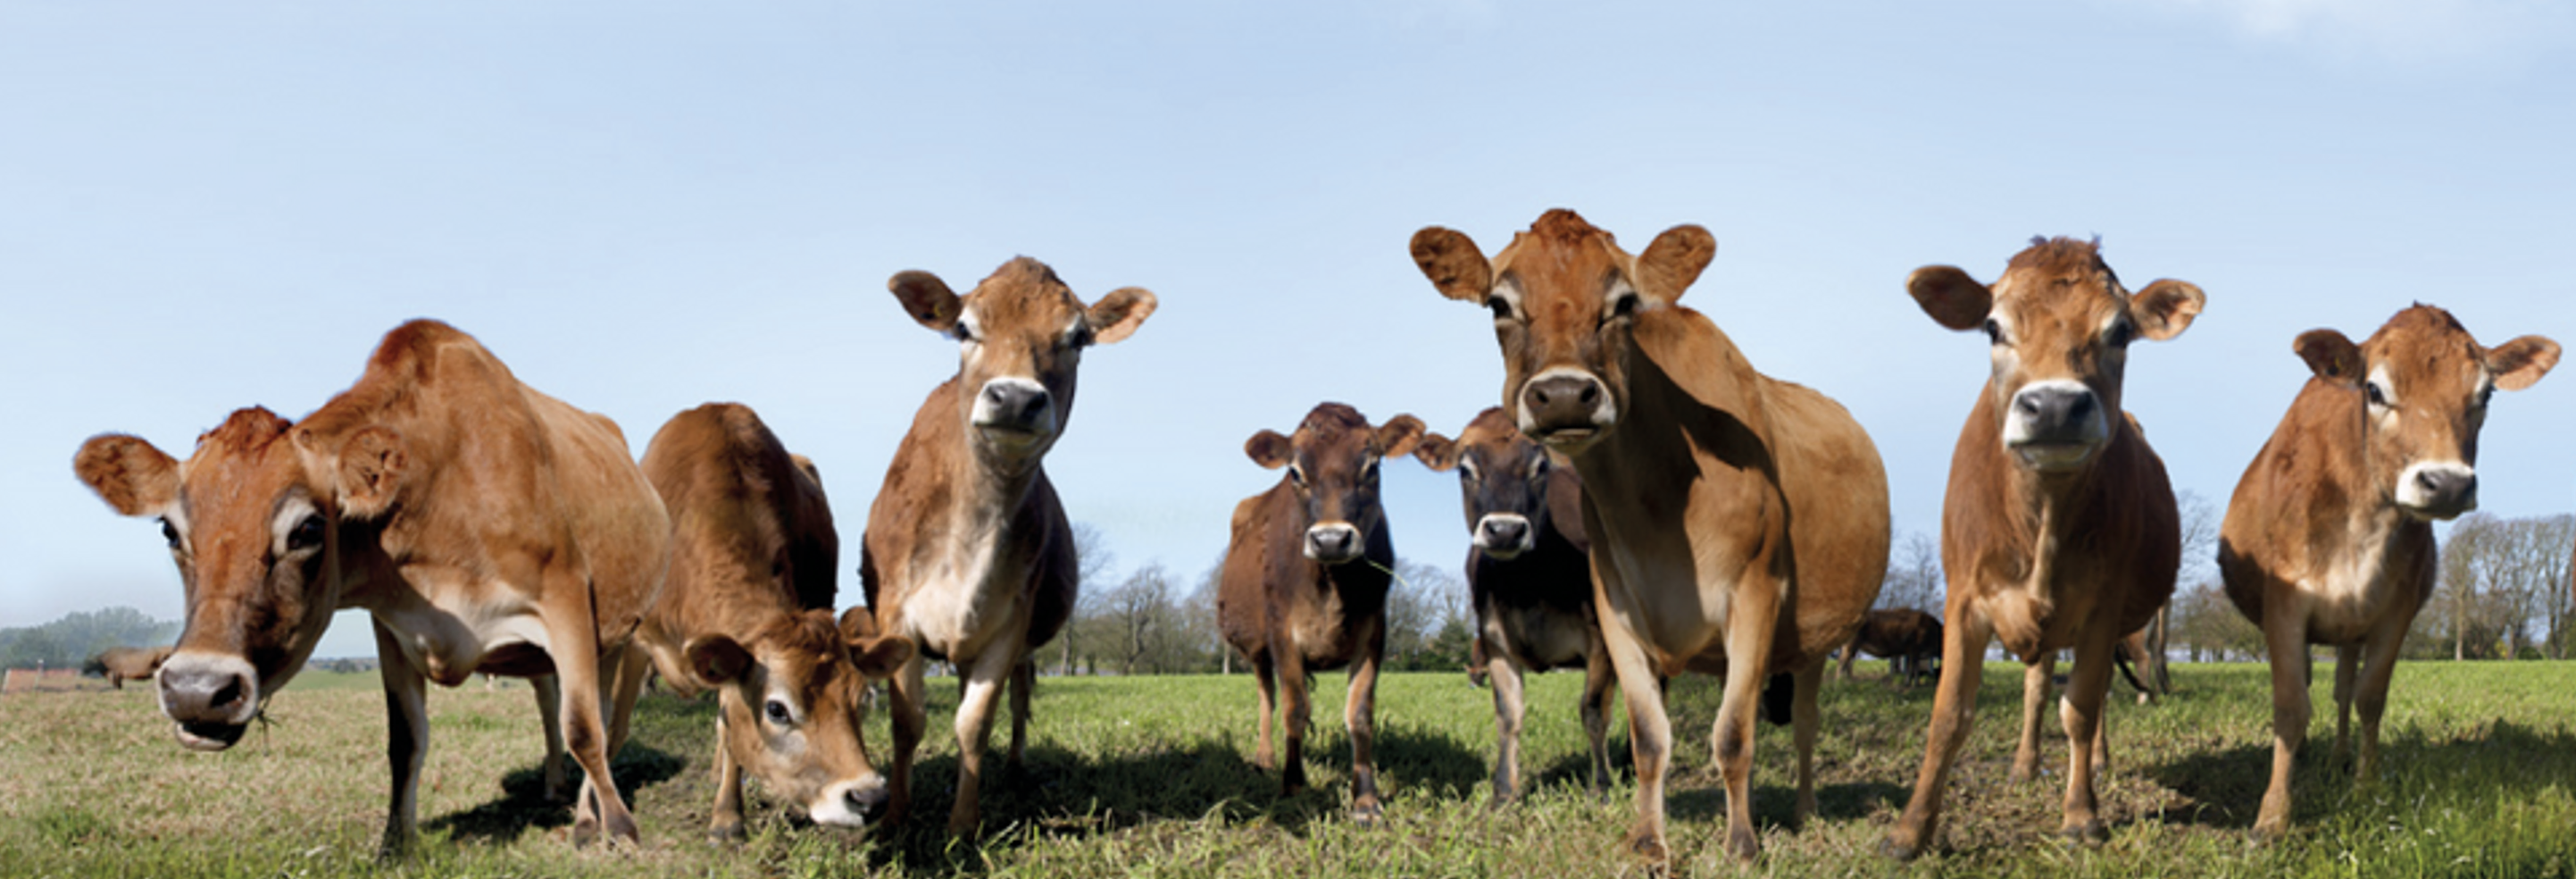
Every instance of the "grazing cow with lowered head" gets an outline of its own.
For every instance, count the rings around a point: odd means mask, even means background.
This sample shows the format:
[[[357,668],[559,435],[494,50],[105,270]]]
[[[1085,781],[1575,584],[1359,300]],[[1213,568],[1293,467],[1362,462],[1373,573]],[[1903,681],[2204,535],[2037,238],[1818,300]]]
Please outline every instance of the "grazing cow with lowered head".
[[[2229,598],[2264,634],[2271,661],[2275,750],[2272,777],[2253,830],[2258,839],[2274,839],[2286,832],[2291,812],[2291,774],[2309,719],[2309,644],[2336,647],[2337,764],[2346,751],[2351,713],[2357,700],[2362,720],[2356,775],[2366,783],[2375,777],[2379,726],[2402,639],[2435,586],[2436,548],[2430,522],[2455,518],[2476,505],[2478,439],[2493,391],[2529,388],[2556,365],[2562,349],[2544,336],[2522,336],[2492,349],[2481,346],[2448,311],[2420,304],[2399,313],[2359,346],[2330,328],[2300,334],[2294,347],[2313,372],[2237,485],[2221,528],[2219,564]]]
[[[1030,652],[1056,635],[1071,614],[1079,583],[1071,529],[1041,459],[1062,434],[1074,402],[1077,366],[1084,348],[1122,341],[1157,308],[1153,293],[1132,287],[1114,290],[1087,308],[1046,265],[1022,256],[1007,263],[962,297],[927,272],[906,271],[891,278],[890,289],[915,321],[961,342],[960,372],[931,392],[894,455],[862,539],[862,587],[882,632],[911,640],[919,649],[893,675],[891,792],[886,822],[898,825],[909,812],[912,761],[925,727],[924,662],[935,659],[953,663],[965,685],[954,728],[959,748],[959,782],[947,830],[964,835],[976,827],[985,748],[1002,686],[1010,685],[1013,721],[1008,764],[1019,764],[1034,674]]]
[[[153,679],[159,667],[174,650],[170,645],[152,648],[120,647],[106,649],[86,663],[83,672],[101,674],[113,688],[121,690],[123,682],[130,680],[140,681]]]
[[[677,414],[654,435],[642,460],[643,471],[663,500],[672,522],[671,563],[666,587],[636,635],[635,644],[652,662],[630,662],[626,673],[639,678],[652,667],[683,697],[716,688],[720,701],[716,722],[717,789],[708,832],[721,840],[744,836],[740,781],[747,770],[775,796],[795,803],[819,826],[860,827],[885,804],[887,783],[868,760],[861,737],[862,695],[870,677],[883,677],[911,654],[912,644],[900,637],[878,637],[869,612],[854,607],[836,626],[832,612],[837,591],[838,541],[826,497],[809,461],[790,454],[752,410],[739,404],[711,403]]]
[[[1815,697],[1831,652],[1846,642],[1879,591],[1890,543],[1887,486],[1881,461],[1866,433],[1841,406],[1818,392],[1760,374],[1712,321],[1676,302],[1714,256],[1715,242],[1700,226],[1674,226],[1634,257],[1571,211],[1554,209],[1489,261],[1466,235],[1441,227],[1424,228],[1410,242],[1415,262],[1444,295],[1490,308],[1505,367],[1503,406],[1520,430],[1570,461],[1583,482],[1583,528],[1590,537],[1597,612],[1630,718],[1639,799],[1629,847],[1651,865],[1667,860],[1662,790],[1672,739],[1660,681],[1686,669],[1725,676],[1711,745],[1728,794],[1727,849],[1748,860],[1759,850],[1751,818],[1750,773],[1757,699],[1769,674],[1793,675],[1792,710],[1798,765],[1797,821],[1814,811],[1812,752],[1818,725]]]
[[[1918,676],[1938,676],[1931,664],[1938,660],[1942,649],[1943,629],[1941,621],[1929,613],[1913,608],[1871,610],[1842,652],[1839,678],[1849,680],[1854,662],[1862,652],[1891,660],[1891,677],[1910,687]]]
[[[637,839],[636,825],[609,773],[609,758],[633,696],[607,697],[616,661],[663,585],[669,522],[614,423],[527,387],[471,336],[436,321],[416,320],[387,333],[357,383],[296,424],[258,408],[240,410],[203,437],[184,465],[136,436],[102,435],[83,444],[75,470],[109,505],[125,515],[157,517],[187,587],[185,630],[158,678],[162,704],[185,747],[208,751],[228,749],[305,662],[337,608],[362,608],[372,615],[388,708],[392,792],[384,838],[388,853],[407,850],[416,836],[417,787],[428,734],[424,682],[459,686],[478,671],[511,676],[557,674],[562,684],[560,711],[570,753],[585,775],[574,838]]]
[[[1523,790],[1519,761],[1520,732],[1525,713],[1523,677],[1526,672],[1581,667],[1586,681],[1577,707],[1590,743],[1590,789],[1600,792],[1608,774],[1606,727],[1613,676],[1592,598],[1588,541],[1581,524],[1581,483],[1571,466],[1559,466],[1542,446],[1523,435],[1500,406],[1482,411],[1455,440],[1433,432],[1413,452],[1434,471],[1459,471],[1466,519],[1473,543],[1465,565],[1478,630],[1472,653],[1493,685],[1499,740],[1493,783],[1497,800],[1515,799]]]
[[[1264,429],[1246,441],[1245,454],[1265,469],[1285,469],[1285,476],[1270,489],[1241,501],[1233,512],[1229,544],[1220,569],[1219,624],[1226,642],[1250,660],[1261,695],[1255,763],[1266,772],[1273,764],[1273,717],[1284,707],[1286,754],[1280,768],[1284,793],[1294,794],[1306,788],[1303,743],[1310,716],[1309,679],[1313,671],[1350,668],[1345,723],[1353,747],[1352,816],[1366,823],[1380,815],[1373,760],[1375,687],[1385,639],[1385,606],[1396,558],[1378,494],[1381,459],[1408,454],[1424,435],[1424,425],[1411,415],[1398,415],[1376,428],[1347,404],[1323,403],[1314,408],[1289,437]],[[1274,688],[1286,689],[1282,707]]]
[[[2025,742],[2032,742],[2049,675],[2042,662],[2060,648],[2074,647],[2076,664],[2060,717],[2071,746],[2062,833],[2088,843],[2106,838],[2093,793],[2095,751],[2079,745],[2096,740],[2116,642],[2145,624],[2171,593],[2179,555],[2177,505],[2163,466],[2120,401],[2126,354],[2132,341],[2173,339],[2203,310],[2204,294],[2191,284],[2161,279],[2132,295],[2119,281],[2091,243],[2061,238],[2038,241],[2015,256],[1991,288],[1950,265],[1916,269],[1907,290],[1927,314],[1949,330],[1981,329],[1989,340],[1992,369],[1954,449],[1943,519],[1942,562],[1947,581],[1945,650],[1925,756],[1911,801],[1884,845],[1891,856],[1910,860],[1932,840],[1949,771],[1969,732],[1986,644],[1995,639],[2026,663]]]

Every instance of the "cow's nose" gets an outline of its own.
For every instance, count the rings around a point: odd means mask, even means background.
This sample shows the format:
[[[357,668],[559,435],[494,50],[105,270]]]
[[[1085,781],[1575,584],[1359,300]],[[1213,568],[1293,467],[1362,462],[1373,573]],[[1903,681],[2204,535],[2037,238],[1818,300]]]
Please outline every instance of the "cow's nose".
[[[1521,516],[1496,514],[1483,517],[1479,522],[1477,545],[1490,555],[1500,558],[1508,558],[1526,549],[1531,532],[1531,526],[1527,519]]]
[[[2028,386],[2016,393],[2012,400],[2012,423],[2007,431],[2007,439],[2015,444],[2065,445],[2090,443],[2103,438],[2098,399],[2090,388],[2071,381],[2052,381]]]
[[[184,724],[203,723],[241,724],[249,722],[255,685],[246,666],[230,663],[191,661],[194,657],[182,657],[166,663],[158,674],[160,694],[165,713],[174,720]]]
[[[2477,481],[2474,472],[2463,468],[2427,467],[2417,469],[2413,478],[2417,484],[2425,501],[2421,506],[2435,510],[2464,512],[2474,506]]]
[[[1355,527],[1345,523],[1328,523],[1317,525],[1309,529],[1306,535],[1306,554],[1309,558],[1330,563],[1336,563],[1350,560],[1358,555],[1358,536]]]
[[[888,802],[889,795],[885,785],[858,785],[845,790],[844,796],[849,808],[854,812],[871,820],[875,819],[881,813]]]
[[[1522,401],[1528,423],[1542,434],[1564,430],[1592,430],[1602,426],[1602,411],[1606,402],[1605,390],[1599,380],[1588,374],[1567,372],[1540,376],[1524,385]]]
[[[998,379],[986,383],[979,394],[975,405],[974,422],[978,427],[1032,433],[1045,433],[1053,428],[1052,397],[1044,386],[1024,379]]]

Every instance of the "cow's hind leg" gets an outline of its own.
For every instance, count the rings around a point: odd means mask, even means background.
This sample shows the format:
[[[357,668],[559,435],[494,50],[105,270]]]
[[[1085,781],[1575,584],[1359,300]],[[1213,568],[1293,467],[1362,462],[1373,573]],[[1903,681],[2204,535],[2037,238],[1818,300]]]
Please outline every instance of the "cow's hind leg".
[[[543,674],[529,678],[537,705],[547,754],[542,765],[544,799],[549,803],[563,804],[570,802],[568,756],[565,749],[561,720],[561,696],[559,680],[554,674]]]
[[[1277,670],[1270,654],[1265,651],[1251,657],[1254,677],[1258,686],[1259,704],[1257,743],[1253,758],[1254,766],[1265,772],[1272,770],[1276,765],[1274,745],[1274,728],[1277,709]]]
[[[1604,795],[1610,772],[1607,745],[1607,727],[1617,681],[1605,646],[1596,630],[1587,649],[1584,683],[1579,711],[1589,742],[1591,767],[1588,791],[1595,796]]]
[[[1819,660],[1793,673],[1794,691],[1792,709],[1793,743],[1796,754],[1797,791],[1791,822],[1791,828],[1800,828],[1816,809],[1813,756],[1820,729],[1819,695],[1823,684],[1825,664]]]
[[[2043,717],[2052,689],[2056,654],[2054,650],[2043,652],[2039,660],[2026,664],[2019,740],[2009,779],[2015,782],[2029,781],[2037,776],[2040,756]]]
[[[886,777],[888,788],[888,803],[882,827],[900,827],[907,818],[911,801],[912,780],[915,757],[926,730],[926,658],[917,651],[898,667],[888,681],[890,731],[892,739],[892,757]]]
[[[2360,643],[2349,643],[2336,646],[2336,665],[2333,695],[2336,703],[2336,735],[2328,764],[2341,770],[2352,767],[2347,761],[2351,754],[2350,730],[2357,674],[2368,660],[2368,653]]]
[[[1024,659],[1015,668],[1010,678],[1009,704],[1012,724],[1010,742],[1004,766],[1004,775],[1015,776],[1022,772],[1025,733],[1030,716],[1035,680],[1034,660]]]

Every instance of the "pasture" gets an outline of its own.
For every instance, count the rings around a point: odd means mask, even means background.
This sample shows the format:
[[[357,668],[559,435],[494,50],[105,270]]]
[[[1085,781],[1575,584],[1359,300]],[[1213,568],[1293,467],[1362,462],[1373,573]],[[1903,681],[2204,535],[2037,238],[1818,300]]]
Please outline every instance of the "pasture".
[[[527,688],[431,690],[432,742],[421,785],[422,855],[409,867],[381,867],[372,858],[385,807],[384,710],[374,676],[311,672],[273,700],[269,717],[230,752],[200,756],[177,748],[149,690],[33,694],[0,700],[0,846],[7,874],[37,876],[1012,876],[1598,876],[1629,870],[1614,844],[1632,814],[1627,783],[1598,800],[1582,791],[1582,737],[1572,709],[1580,674],[1534,675],[1524,748],[1535,790],[1522,804],[1489,803],[1487,775],[1495,736],[1490,696],[1454,674],[1388,674],[1380,683],[1379,756],[1387,819],[1370,828],[1346,820],[1348,744],[1338,724],[1342,674],[1319,675],[1309,793],[1281,800],[1275,777],[1250,768],[1255,690],[1248,676],[1041,679],[1026,774],[988,785],[982,839],[952,845],[938,831],[957,767],[951,736],[926,737],[914,827],[876,840],[798,826],[753,787],[749,842],[732,849],[705,842],[713,704],[648,694],[615,769],[644,828],[640,851],[574,850],[565,838],[569,809],[541,802],[541,741]],[[1909,866],[1883,860],[1875,848],[1901,807],[1920,759],[1932,688],[1887,689],[1884,662],[1864,662],[1859,680],[1829,684],[1822,701],[1818,819],[1800,832],[1786,829],[1791,783],[1787,730],[1764,725],[1757,748],[1754,791],[1765,856],[1748,870],[1723,855],[1723,792],[1707,766],[1713,680],[1687,676],[1674,684],[1678,762],[1669,799],[1677,876],[2576,876],[2576,664],[2411,662],[2400,666],[2386,724],[2386,772],[2376,789],[2358,790],[2325,765],[2333,732],[2329,665],[2320,664],[2292,838],[2270,849],[2245,843],[2269,769],[2267,678],[2261,665],[2177,665],[2173,698],[2140,707],[2114,687],[2111,769],[2100,789],[2113,836],[2101,849],[2067,849],[2055,839],[2065,749],[2052,713],[2046,779],[2008,785],[2020,666],[1990,662],[1936,852]],[[931,731],[944,734],[958,698],[953,678],[932,678]],[[882,707],[869,714],[868,743],[882,767],[888,735]],[[1624,770],[1626,734],[1616,731],[1613,756]]]

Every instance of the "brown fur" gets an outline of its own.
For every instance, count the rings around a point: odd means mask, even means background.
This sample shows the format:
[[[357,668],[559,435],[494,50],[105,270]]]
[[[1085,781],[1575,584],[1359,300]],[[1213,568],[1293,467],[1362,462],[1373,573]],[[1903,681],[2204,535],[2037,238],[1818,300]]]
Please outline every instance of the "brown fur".
[[[2329,329],[2300,335],[2296,348],[2314,372],[2240,480],[2220,532],[2219,565],[2230,599],[2265,632],[2272,664],[2275,755],[2272,778],[2253,830],[2259,838],[2277,838],[2289,828],[2291,771],[2308,723],[2309,644],[2336,646],[2337,763],[2346,751],[2352,710],[2358,700],[2362,721],[2357,775],[2366,781],[2375,776],[2379,724],[2402,638],[2435,586],[2436,550],[2430,522],[2466,511],[2463,506],[2408,507],[2400,494],[2411,464],[2446,462],[2474,467],[2486,389],[2527,388],[2556,364],[2560,348],[2548,339],[2527,335],[2491,351],[2479,345],[2451,314],[2421,304],[2399,313],[2359,347]],[[2374,393],[2394,402],[2391,408],[2368,402]],[[2390,386],[2365,388],[2384,378]]]
[[[1499,406],[1483,410],[1455,440],[1430,433],[1414,451],[1417,458],[1435,471],[1460,470],[1467,526],[1473,538],[1490,515],[1503,514],[1527,523],[1529,548],[1512,545],[1499,552],[1471,545],[1465,567],[1479,632],[1472,648],[1473,681],[1493,681],[1499,745],[1493,779],[1497,799],[1509,800],[1521,793],[1520,734],[1525,712],[1523,678],[1528,672],[1564,668],[1584,668],[1586,681],[1577,705],[1590,745],[1592,790],[1600,792],[1608,777],[1606,728],[1614,677],[1591,595],[1588,537],[1581,528],[1582,483],[1571,465],[1554,461],[1544,448],[1521,434]]]
[[[796,804],[819,824],[855,825],[886,801],[886,783],[869,762],[861,737],[862,695],[869,676],[883,677],[911,653],[905,639],[845,636],[833,621],[839,543],[823,488],[747,406],[711,403],[677,414],[654,435],[641,464],[671,515],[673,530],[669,581],[634,641],[675,690],[685,695],[718,689],[716,802],[710,816],[710,834],[724,839],[742,836],[741,777],[748,768],[774,796]],[[640,660],[627,665],[628,674],[641,676],[647,665]],[[782,723],[772,715],[771,701],[791,719]]]
[[[1926,665],[1938,660],[1942,650],[1943,626],[1937,617],[1916,608],[1871,610],[1842,652],[1840,678],[1850,679],[1853,664],[1862,652],[1892,661],[1891,676],[1910,686],[1916,677],[1932,672]]]
[[[893,753],[887,823],[899,824],[909,812],[912,761],[926,725],[924,662],[932,657],[952,662],[966,682],[956,727],[960,753],[958,791],[947,829],[966,834],[976,828],[984,746],[1005,681],[1012,691],[1012,738],[1007,761],[1020,762],[1034,668],[1028,656],[1062,628],[1076,599],[1078,569],[1070,526],[1041,463],[1072,411],[1080,348],[1124,340],[1155,310],[1156,298],[1138,287],[1113,290],[1087,309],[1045,264],[1023,257],[1006,264],[961,298],[928,272],[903,272],[888,286],[915,321],[939,332],[963,336],[972,328],[959,373],[930,393],[894,455],[862,540],[862,590],[882,632],[910,639],[920,650],[893,675]],[[980,422],[979,399],[1001,386],[1042,387],[1048,403],[1018,411],[1040,413],[1046,427],[1030,434]]]
[[[90,664],[96,668],[113,688],[121,690],[123,682],[129,680],[142,681],[151,680],[161,665],[173,651],[172,645],[152,648],[120,647],[107,649],[92,659]]]
[[[1488,262],[1466,235],[1433,226],[1413,236],[1413,258],[1444,295],[1501,309],[1496,325],[1506,373],[1503,407],[1519,428],[1567,455],[1584,482],[1583,527],[1590,536],[1596,607],[1629,712],[1639,791],[1629,846],[1651,864],[1666,859],[1662,782],[1672,741],[1658,681],[1683,669],[1723,674],[1728,680],[1711,741],[1728,793],[1728,849],[1741,858],[1755,855],[1749,777],[1757,694],[1770,673],[1795,675],[1793,710],[1800,767],[1796,817],[1812,813],[1815,697],[1829,652],[1844,643],[1874,599],[1884,572],[1889,530],[1884,469],[1866,434],[1837,403],[1812,390],[1757,373],[1716,325],[1676,301],[1714,255],[1715,241],[1699,226],[1674,227],[1634,258],[1572,211],[1550,211]]]
[[[1920,269],[1908,280],[1909,291],[1929,316],[1954,331],[1986,326],[1994,332],[1994,373],[1977,398],[1955,448],[1944,512],[1942,560],[1948,579],[1944,657],[1926,753],[1912,800],[1885,844],[1890,855],[1911,859],[1936,833],[1943,787],[1972,720],[1985,647],[1994,638],[2027,663],[2022,734],[2015,775],[2032,773],[2053,652],[2073,646],[2077,659],[2062,718],[2071,746],[2062,832],[2085,842],[2103,838],[2092,789],[2102,751],[2101,712],[2117,640],[2143,625],[2170,594],[2178,561],[2178,519],[2168,477],[2137,424],[2118,405],[2129,339],[2168,339],[2185,329],[2205,301],[2196,286],[2161,280],[2133,296],[2123,288],[2093,245],[2062,238],[2038,241],[2016,256],[1991,288],[1948,265]],[[2022,417],[2021,393],[2046,388],[2079,389],[2088,417],[2064,422],[2088,425],[2079,458],[2049,458],[2077,445],[2043,433],[2029,446],[2007,446],[2007,412]]]
[[[604,713],[601,695],[628,638],[662,587],[669,523],[613,423],[524,386],[470,336],[435,321],[413,321],[388,334],[357,383],[292,428],[264,410],[243,410],[203,437],[187,464],[177,467],[93,467],[100,461],[169,460],[133,437],[101,436],[86,444],[76,464],[83,479],[123,513],[160,516],[173,525],[174,553],[189,591],[187,630],[160,676],[164,707],[179,723],[182,744],[205,749],[228,747],[263,702],[298,671],[336,608],[364,608],[373,614],[394,729],[388,751],[394,782],[385,835],[388,850],[405,850],[416,835],[416,785],[426,734],[424,679],[455,686],[477,671],[515,675],[560,674],[569,749],[586,777],[575,837],[636,838],[634,822],[607,771],[625,718]],[[279,517],[308,503],[312,514],[294,522]],[[135,510],[119,501],[156,498],[165,502]]]
[[[1264,468],[1290,470],[1276,485],[1239,503],[1232,517],[1230,541],[1220,571],[1218,606],[1221,634],[1251,664],[1260,692],[1256,765],[1267,771],[1273,766],[1273,718],[1283,707],[1275,690],[1284,687],[1285,760],[1278,763],[1284,795],[1305,789],[1304,740],[1310,714],[1309,679],[1313,671],[1351,668],[1344,720],[1353,746],[1353,816],[1366,822],[1380,815],[1373,760],[1375,683],[1384,647],[1386,596],[1396,558],[1377,493],[1378,461],[1409,453],[1425,432],[1420,420],[1402,414],[1373,429],[1359,412],[1341,403],[1323,403],[1310,412],[1291,437],[1263,430],[1246,442],[1247,455]],[[1305,552],[1314,528],[1348,525],[1360,546],[1349,560],[1322,561]]]

